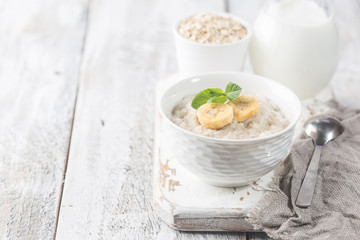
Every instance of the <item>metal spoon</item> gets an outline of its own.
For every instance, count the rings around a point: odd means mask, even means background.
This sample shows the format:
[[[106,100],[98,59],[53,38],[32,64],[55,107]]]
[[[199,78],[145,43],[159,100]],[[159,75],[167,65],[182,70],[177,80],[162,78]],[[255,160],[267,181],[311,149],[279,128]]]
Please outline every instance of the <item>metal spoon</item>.
[[[315,145],[315,149],[304,179],[297,197],[296,205],[300,207],[307,207],[311,205],[311,203],[315,187],[319,164],[322,149],[326,143],[334,139],[343,133],[344,129],[340,122],[332,117],[324,116],[318,116],[310,119],[306,122],[304,126],[306,134],[312,138]]]

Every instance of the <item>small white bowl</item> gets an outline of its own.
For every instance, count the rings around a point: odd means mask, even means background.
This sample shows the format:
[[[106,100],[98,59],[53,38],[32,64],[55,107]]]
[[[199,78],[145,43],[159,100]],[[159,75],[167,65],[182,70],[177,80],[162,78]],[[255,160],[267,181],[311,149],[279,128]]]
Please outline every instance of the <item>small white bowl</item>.
[[[252,32],[250,25],[242,19],[236,16],[226,13],[215,13],[219,16],[226,15],[235,20],[239,21],[246,28],[247,32],[246,36],[240,40],[232,43],[220,44],[203,44],[184,38],[178,31],[179,25],[181,21],[174,25],[173,29],[179,72],[180,76],[183,78],[207,72],[220,71],[242,71],[244,64]]]
[[[274,169],[286,158],[290,151],[293,136],[295,127],[301,116],[301,104],[299,99],[294,93],[284,86],[276,82],[263,77],[251,74],[236,72],[213,72],[199,75],[181,80],[167,89],[161,96],[159,109],[160,113],[164,120],[162,125],[162,129],[170,153],[181,165],[193,173],[205,182],[211,185],[223,187],[232,187],[245,185],[263,176]],[[169,118],[171,112],[174,106],[185,96],[192,95],[207,88],[224,88],[228,82],[233,82],[238,84],[249,94],[265,96],[279,106],[282,112],[289,121],[289,125],[284,130],[269,136],[252,139],[230,140],[213,138],[195,134],[180,127],[173,123]]]

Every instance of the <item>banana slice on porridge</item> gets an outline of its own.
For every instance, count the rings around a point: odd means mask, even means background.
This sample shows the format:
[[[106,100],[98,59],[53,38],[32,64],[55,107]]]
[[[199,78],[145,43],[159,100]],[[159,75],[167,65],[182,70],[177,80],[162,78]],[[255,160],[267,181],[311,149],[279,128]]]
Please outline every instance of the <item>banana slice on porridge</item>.
[[[200,123],[204,128],[213,129],[219,129],[231,123],[234,118],[234,112],[233,108],[229,105],[221,103],[206,103],[199,107],[197,111],[197,117]]]
[[[260,108],[260,106],[256,98],[252,96],[240,96],[237,98],[232,102],[233,101],[228,101],[227,105],[229,105],[233,108],[234,112],[234,119],[240,122],[244,121],[255,115],[259,112]]]

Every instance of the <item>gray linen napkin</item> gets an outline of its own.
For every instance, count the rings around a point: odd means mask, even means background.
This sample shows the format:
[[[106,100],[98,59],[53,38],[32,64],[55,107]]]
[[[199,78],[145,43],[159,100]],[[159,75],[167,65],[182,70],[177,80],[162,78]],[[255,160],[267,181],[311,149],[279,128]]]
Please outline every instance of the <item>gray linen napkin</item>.
[[[331,110],[330,114],[340,119],[345,128],[345,132],[335,140],[328,143],[324,148],[322,153],[316,187],[311,207],[306,209],[297,207],[295,201],[314,148],[312,141],[303,135],[296,140],[289,156],[277,170],[275,179],[269,186],[272,190],[267,192],[258,204],[248,215],[248,220],[257,228],[265,232],[271,237],[277,239],[360,239],[360,111],[345,109],[338,106],[335,102],[330,102]]]

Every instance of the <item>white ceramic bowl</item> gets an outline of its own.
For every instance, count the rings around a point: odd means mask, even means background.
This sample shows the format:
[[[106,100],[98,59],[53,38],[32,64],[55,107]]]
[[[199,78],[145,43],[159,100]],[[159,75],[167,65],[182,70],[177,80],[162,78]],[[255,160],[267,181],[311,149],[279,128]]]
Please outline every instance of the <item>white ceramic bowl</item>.
[[[284,86],[276,82],[260,76],[245,73],[235,72],[213,72],[199,75],[182,80],[168,88],[161,96],[159,110],[164,120],[162,124],[162,130],[166,139],[168,149],[173,157],[184,167],[210,185],[225,187],[232,187],[245,185],[261,177],[276,168],[289,154],[295,127],[301,115],[301,104],[296,95]],[[181,128],[172,122],[169,118],[172,108],[185,96],[195,94],[207,88],[224,88],[228,82],[234,82],[241,86],[247,94],[261,95],[265,96],[278,105],[283,113],[289,121],[289,125],[283,130],[270,136],[252,139],[232,140],[217,139],[196,134]]]
[[[242,19],[236,16],[226,13],[215,13],[218,15],[228,15],[233,19],[239,21],[247,30],[246,36],[240,40],[232,43],[222,44],[203,44],[192,41],[181,36],[178,30],[179,25],[181,21],[174,25],[173,30],[179,70],[179,73],[182,78],[187,77],[206,72],[221,71],[242,71],[244,64],[252,32],[250,25]]]

